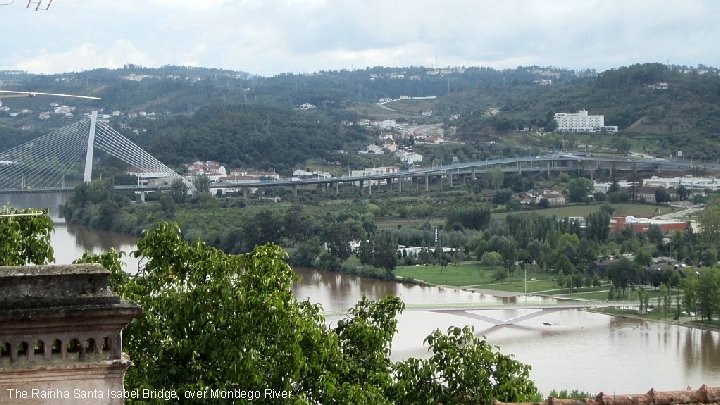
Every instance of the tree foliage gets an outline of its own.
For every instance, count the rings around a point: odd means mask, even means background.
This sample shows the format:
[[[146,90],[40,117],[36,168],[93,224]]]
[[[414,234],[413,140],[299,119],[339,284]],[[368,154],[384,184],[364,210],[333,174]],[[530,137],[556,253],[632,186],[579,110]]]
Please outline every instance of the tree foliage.
[[[396,368],[398,382],[394,388],[394,395],[397,399],[397,404],[490,404],[495,399],[506,402],[526,401],[530,399],[537,400],[539,396],[537,389],[529,378],[529,368],[516,360],[493,349],[485,340],[475,336],[472,327],[459,328],[450,326],[446,335],[437,330],[425,339],[432,354],[430,358],[424,360],[410,359],[398,364]]]
[[[608,275],[614,287],[621,289],[624,291],[630,286],[638,282],[640,274],[640,269],[637,264],[624,257],[609,263],[607,270]]]
[[[31,263],[39,265],[46,264],[53,261],[53,250],[50,244],[50,234],[53,229],[53,224],[47,212],[30,209],[19,209],[4,207],[0,212],[0,266],[19,266]]]
[[[720,200],[714,199],[709,203],[707,204],[699,214],[698,219],[702,227],[702,233],[706,240],[715,246],[720,240]]]
[[[587,178],[581,177],[573,179],[568,183],[568,198],[570,202],[588,202],[588,194],[592,190],[593,184],[591,180]]]

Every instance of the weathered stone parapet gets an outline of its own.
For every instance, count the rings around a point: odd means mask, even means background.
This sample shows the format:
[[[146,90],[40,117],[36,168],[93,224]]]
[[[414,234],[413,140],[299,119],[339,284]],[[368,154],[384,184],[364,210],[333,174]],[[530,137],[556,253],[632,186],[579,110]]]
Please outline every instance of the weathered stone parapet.
[[[7,310],[86,305],[98,305],[119,303],[121,298],[109,291],[108,284],[110,273],[99,264],[78,264],[76,265],[15,266],[0,267],[0,308]]]
[[[30,392],[34,389],[44,393],[78,391],[82,393],[122,390],[124,373],[131,361],[122,354],[122,329],[140,314],[140,308],[122,299],[108,288],[109,272],[98,264],[78,264],[23,267],[0,267],[0,403],[7,398],[3,397],[13,390]],[[122,398],[94,398],[91,402],[79,401],[74,397],[68,402],[58,402],[58,398],[38,399],[27,404],[62,403],[123,404]]]

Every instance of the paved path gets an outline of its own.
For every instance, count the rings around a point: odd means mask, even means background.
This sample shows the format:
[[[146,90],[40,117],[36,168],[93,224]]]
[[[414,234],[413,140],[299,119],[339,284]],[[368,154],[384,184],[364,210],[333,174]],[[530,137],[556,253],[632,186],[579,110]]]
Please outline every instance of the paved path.
[[[663,220],[672,219],[681,219],[705,208],[701,206],[692,206],[683,210],[670,213],[654,217],[653,219]]]

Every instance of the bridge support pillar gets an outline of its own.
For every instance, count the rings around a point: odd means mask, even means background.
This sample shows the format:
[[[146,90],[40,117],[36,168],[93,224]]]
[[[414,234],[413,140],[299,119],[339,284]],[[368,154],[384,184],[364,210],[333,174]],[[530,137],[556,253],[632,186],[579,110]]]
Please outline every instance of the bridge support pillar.
[[[297,185],[293,185],[293,189],[292,187],[293,193],[293,198],[296,199],[297,199]]]
[[[429,191],[429,176],[426,172],[425,177],[425,191]]]
[[[91,180],[93,160],[94,144],[96,125],[97,118],[98,112],[93,110],[90,117],[90,127],[87,144],[85,165],[83,181],[88,184]]]
[[[146,200],[146,193],[143,191],[141,191],[140,194],[140,200],[143,204]]]
[[[398,193],[401,194],[402,192],[402,177],[399,177],[398,180]]]
[[[452,171],[450,171],[448,172],[449,176],[449,187],[452,188],[453,186],[453,175]]]
[[[339,182],[335,182],[335,195],[336,197],[339,196]]]
[[[369,180],[368,183],[368,195],[372,195],[372,180]]]
[[[364,181],[362,180],[359,181],[360,189],[360,194],[363,195],[364,193]]]
[[[476,173],[476,167],[473,166],[472,169],[472,180],[477,180]]]

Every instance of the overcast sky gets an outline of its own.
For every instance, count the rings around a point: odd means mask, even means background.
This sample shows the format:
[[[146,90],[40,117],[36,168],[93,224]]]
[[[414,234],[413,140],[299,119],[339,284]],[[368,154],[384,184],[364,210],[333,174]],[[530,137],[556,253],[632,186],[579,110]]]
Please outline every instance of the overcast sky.
[[[0,69],[20,69],[35,73],[58,73],[102,67],[118,67],[130,63],[146,66],[183,65],[225,68],[263,75],[384,66],[483,66],[502,68],[530,65],[605,69],[643,62],[720,66],[720,0],[285,0],[54,0],[48,11],[36,11],[26,8],[27,0],[14,0],[14,4],[0,7]]]

